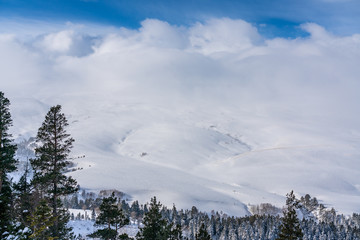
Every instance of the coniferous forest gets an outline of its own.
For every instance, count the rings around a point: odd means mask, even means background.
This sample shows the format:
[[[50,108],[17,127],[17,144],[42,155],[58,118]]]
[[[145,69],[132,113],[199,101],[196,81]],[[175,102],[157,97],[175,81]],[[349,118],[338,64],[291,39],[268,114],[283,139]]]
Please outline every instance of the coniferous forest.
[[[335,209],[328,209],[315,198],[307,195],[297,198],[292,191],[288,194],[284,209],[279,209],[269,203],[249,206],[250,215],[243,217],[230,216],[226,214],[215,210],[211,212],[204,212],[197,210],[202,206],[194,206],[190,209],[177,209],[175,205],[171,208],[162,205],[156,197],[151,198],[150,203],[142,204],[119,191],[111,190],[101,192],[97,194],[81,190],[76,180],[66,174],[75,166],[70,156],[74,140],[67,130],[68,122],[60,105],[55,106],[50,108],[37,132],[34,147],[34,156],[23,169],[17,169],[16,153],[18,146],[14,142],[9,130],[13,124],[10,112],[10,102],[1,91],[0,94],[0,239],[13,240],[36,239],[40,240],[67,239],[134,239],[151,240],[180,239],[203,240],[211,239],[218,240],[256,239],[260,240],[309,239],[319,240],[332,239],[360,239],[360,215],[355,213],[351,216],[338,215]],[[83,219],[85,216],[76,216],[67,209],[89,209],[93,214],[85,217],[94,224],[97,230],[84,236],[74,233],[68,222]],[[137,225],[137,235],[131,236],[121,231],[130,224]],[[17,170],[22,171],[20,180],[15,182],[11,179],[9,174]]]

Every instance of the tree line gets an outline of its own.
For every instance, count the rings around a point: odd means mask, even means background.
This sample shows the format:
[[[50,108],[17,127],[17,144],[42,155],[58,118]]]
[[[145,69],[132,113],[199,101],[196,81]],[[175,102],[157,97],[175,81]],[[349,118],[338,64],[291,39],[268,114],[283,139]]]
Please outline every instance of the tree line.
[[[157,202],[156,196],[151,199],[150,203],[141,205],[135,200],[130,206],[124,199],[111,203],[121,209],[124,217],[138,223],[140,230],[135,239],[152,239],[203,240],[289,240],[296,239],[311,240],[338,240],[336,239],[353,240],[360,239],[360,215],[355,213],[351,216],[338,215],[334,209],[328,209],[318,202],[316,198],[313,198],[308,194],[298,200],[292,191],[287,195],[286,202],[286,206],[283,210],[283,214],[270,214],[265,212],[258,214],[242,217],[229,216],[224,213],[212,211],[211,213],[201,212],[194,205],[191,209],[183,210],[176,210],[175,204],[171,209]],[[117,238],[112,238],[100,237],[100,235],[89,235],[96,236],[102,239],[130,239],[128,237],[117,235]],[[115,234],[115,226],[110,226],[107,232]],[[299,213],[303,216],[302,221],[298,218]],[[273,208],[269,208],[269,212],[273,212]],[[318,216],[314,216],[314,212],[318,212]],[[101,215],[105,213],[101,209]],[[98,222],[100,226],[105,224]],[[107,230],[102,230],[104,234]]]

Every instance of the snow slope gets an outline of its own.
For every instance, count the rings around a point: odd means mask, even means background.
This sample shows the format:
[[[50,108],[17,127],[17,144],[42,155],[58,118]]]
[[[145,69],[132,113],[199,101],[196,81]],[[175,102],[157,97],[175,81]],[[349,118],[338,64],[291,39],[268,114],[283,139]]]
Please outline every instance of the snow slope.
[[[207,22],[180,28],[158,20],[146,20],[138,30],[121,29],[89,39],[87,34],[76,28],[29,37],[5,35],[0,38],[0,59],[1,89],[11,101],[11,110],[14,121],[13,134],[17,142],[34,136],[50,106],[61,103],[70,123],[68,131],[76,140],[72,153],[74,157],[86,155],[75,160],[82,169],[71,173],[83,188],[97,190],[114,188],[129,194],[144,203],[155,195],[165,204],[171,206],[174,202],[178,208],[190,208],[193,204],[202,210],[220,210],[237,215],[249,214],[245,205],[269,202],[281,207],[285,202],[285,194],[293,189],[299,196],[308,193],[346,214],[360,211],[360,127],[358,67],[360,56],[358,35],[344,37],[334,36],[316,24],[306,24],[301,27],[311,36],[301,39],[262,39],[256,28],[241,20],[214,19]],[[78,56],[73,47],[80,45],[86,46],[89,51]]]
[[[96,101],[90,101],[87,105],[75,106],[82,110],[75,109],[71,96],[63,100],[63,111],[67,113],[70,125],[69,131],[76,140],[73,156],[86,156],[75,160],[82,169],[71,174],[77,179],[81,187],[93,190],[110,189],[114,188],[130,194],[133,198],[145,202],[155,195],[165,204],[170,206],[174,203],[181,208],[190,208],[193,204],[203,210],[219,209],[234,215],[244,215],[248,213],[245,204],[252,204],[269,202],[281,207],[284,203],[284,195],[293,188],[299,194],[308,193],[346,213],[357,211],[359,197],[357,159],[359,152],[355,147],[343,145],[322,138],[313,132],[309,133],[290,126],[297,124],[270,126],[263,123],[261,118],[239,111],[221,109],[222,113],[213,112],[213,107],[206,112],[203,108],[198,110],[196,106],[186,106],[177,110],[169,109],[164,106],[153,106],[145,103],[121,104],[123,100],[111,99],[107,96],[108,108]],[[21,112],[23,106],[27,108],[30,101],[25,105],[14,106]],[[287,136],[286,141],[280,136]],[[31,104],[38,105],[37,100]],[[43,113],[48,110],[44,106]]]

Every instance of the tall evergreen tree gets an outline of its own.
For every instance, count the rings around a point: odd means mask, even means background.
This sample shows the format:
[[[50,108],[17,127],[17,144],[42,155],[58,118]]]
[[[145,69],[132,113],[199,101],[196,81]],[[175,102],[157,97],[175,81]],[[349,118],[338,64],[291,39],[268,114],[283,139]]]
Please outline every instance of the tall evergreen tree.
[[[287,208],[284,212],[284,216],[282,219],[282,223],[280,227],[280,232],[278,238],[275,240],[295,240],[302,239],[303,235],[298,218],[297,219],[296,208],[297,208],[299,203],[294,194],[292,190],[288,195],[287,193],[287,198],[286,202]]]
[[[65,175],[72,163],[68,159],[74,140],[66,131],[68,123],[64,113],[61,113],[61,105],[56,105],[58,106],[51,107],[38,131],[36,139],[39,146],[35,150],[36,158],[31,160],[31,164],[34,171],[34,176],[32,182],[40,193],[40,197],[47,200],[52,209],[52,213],[55,218],[54,224],[51,228],[52,232],[52,236],[61,239],[65,239],[70,230],[65,226],[69,219],[68,215],[62,207],[60,197],[77,192],[77,184],[76,180],[69,176]]]
[[[8,133],[9,127],[12,126],[12,120],[9,108],[11,102],[5,97],[3,92],[0,92],[0,193],[2,189],[3,182],[7,176],[7,173],[11,172],[16,170],[16,165],[17,161],[15,159],[15,154],[17,147],[13,142],[11,134]]]
[[[13,142],[11,134],[8,133],[9,127],[12,126],[12,121],[10,111],[9,112],[10,101],[5,97],[3,92],[0,92],[0,238],[3,239],[5,235],[9,233],[13,220],[12,211],[12,202],[13,196],[12,191],[11,182],[8,178],[8,173],[16,170],[16,163],[15,154],[17,147]]]
[[[159,201],[158,203],[155,196],[151,199],[149,211],[145,214],[143,222],[144,226],[139,232],[137,236],[137,239],[142,240],[167,240],[171,232],[171,226],[162,216],[161,211],[162,205]]]
[[[116,239],[118,234],[118,229],[124,226],[130,222],[125,216],[122,211],[117,204],[117,199],[115,196],[114,191],[111,196],[103,199],[103,201],[99,208],[101,212],[96,219],[95,225],[100,226],[106,225],[106,228],[98,230],[88,236],[95,238],[95,237],[108,240],[109,239]],[[124,235],[122,235],[122,238],[127,237]]]

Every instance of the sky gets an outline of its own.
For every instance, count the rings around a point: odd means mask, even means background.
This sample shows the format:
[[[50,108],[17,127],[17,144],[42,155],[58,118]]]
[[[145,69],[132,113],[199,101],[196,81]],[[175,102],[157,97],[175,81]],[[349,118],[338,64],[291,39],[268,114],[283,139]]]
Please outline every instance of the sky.
[[[242,19],[255,25],[260,26],[259,31],[269,37],[293,37],[302,36],[306,33],[298,27],[301,23],[312,22],[317,23],[335,34],[346,35],[360,32],[360,2],[356,0],[270,0],[198,0],[194,1],[190,0],[177,1],[173,0],[154,0],[150,1],[144,0],[54,0],[50,1],[36,0],[0,0],[0,15],[2,19],[29,19],[49,22],[59,22],[94,23],[135,29],[141,26],[141,22],[148,18],[158,19],[174,25],[181,25],[190,26],[199,21],[204,21],[210,18],[219,18],[226,17],[234,19]]]

